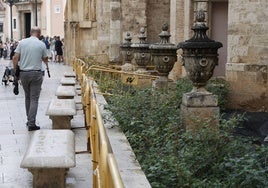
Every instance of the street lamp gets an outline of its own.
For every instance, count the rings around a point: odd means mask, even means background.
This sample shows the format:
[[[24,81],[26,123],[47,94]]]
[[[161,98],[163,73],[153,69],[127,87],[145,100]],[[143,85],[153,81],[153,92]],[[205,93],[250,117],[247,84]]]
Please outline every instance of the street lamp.
[[[12,17],[12,7],[16,2],[17,4],[18,0],[5,0],[5,4],[6,2],[10,7],[10,25],[11,23],[10,27],[11,31],[11,36],[10,34],[11,38],[10,36],[11,43],[13,40],[13,25],[12,20],[13,22]]]

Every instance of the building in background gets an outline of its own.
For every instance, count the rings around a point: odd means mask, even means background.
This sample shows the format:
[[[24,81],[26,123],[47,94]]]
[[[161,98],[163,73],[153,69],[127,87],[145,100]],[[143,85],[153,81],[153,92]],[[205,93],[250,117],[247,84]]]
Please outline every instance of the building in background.
[[[66,1],[67,0],[13,0],[14,4],[12,7],[12,20],[13,40],[19,40],[29,36],[31,27],[36,25],[40,27],[43,35],[46,36],[57,36],[64,37],[64,12]],[[3,41],[9,41],[11,38],[11,15],[10,11],[9,0],[0,0],[0,36]],[[3,29],[3,32],[1,32],[1,24]]]
[[[6,9],[4,4],[2,4],[4,3],[0,1],[0,39],[3,40],[4,33],[4,29],[5,15],[5,9]]]
[[[229,108],[244,109],[252,111],[268,111],[268,24],[267,20],[268,6],[268,0],[162,0],[137,0],[133,1],[125,0],[67,0],[65,12],[65,39],[66,43],[65,48],[65,55],[67,62],[71,62],[73,57],[78,57],[104,53],[108,55],[110,62],[116,62],[120,61],[120,44],[123,42],[126,32],[130,32],[133,38],[132,42],[137,42],[137,36],[140,28],[145,27],[147,31],[148,42],[152,43],[159,42],[158,34],[161,32],[161,27],[163,23],[170,23],[171,42],[177,44],[190,38],[193,34],[191,28],[194,22],[194,16],[197,10],[201,9],[205,10],[207,16],[206,21],[209,27],[208,36],[213,39],[223,43],[223,48],[219,49],[219,64],[214,72],[214,76],[219,76],[223,77],[230,83]],[[179,57],[170,76],[175,79],[186,75],[181,64]]]

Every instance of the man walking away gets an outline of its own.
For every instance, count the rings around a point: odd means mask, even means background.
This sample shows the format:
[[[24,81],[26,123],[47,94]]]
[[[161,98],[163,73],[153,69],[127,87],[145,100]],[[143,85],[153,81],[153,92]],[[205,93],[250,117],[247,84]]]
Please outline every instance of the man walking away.
[[[46,48],[45,44],[41,41],[39,39],[41,32],[40,28],[34,26],[31,30],[31,37],[27,38],[20,41],[15,51],[15,54],[13,58],[15,72],[18,68],[18,61],[20,61],[20,73],[19,78],[21,81],[25,94],[25,105],[27,118],[27,122],[28,130],[31,131],[40,129],[40,127],[36,125],[36,118],[38,106],[38,102],[40,94],[42,82],[43,82],[41,68],[42,70],[42,60],[46,65],[48,70],[48,60]]]

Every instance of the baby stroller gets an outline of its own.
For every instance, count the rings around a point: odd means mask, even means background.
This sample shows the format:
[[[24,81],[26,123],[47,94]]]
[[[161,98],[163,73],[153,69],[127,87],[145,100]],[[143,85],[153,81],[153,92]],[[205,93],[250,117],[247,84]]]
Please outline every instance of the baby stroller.
[[[2,78],[2,85],[4,84],[6,86],[10,84],[8,83],[14,82],[14,70],[13,68],[9,69],[7,66],[4,72],[4,74]]]

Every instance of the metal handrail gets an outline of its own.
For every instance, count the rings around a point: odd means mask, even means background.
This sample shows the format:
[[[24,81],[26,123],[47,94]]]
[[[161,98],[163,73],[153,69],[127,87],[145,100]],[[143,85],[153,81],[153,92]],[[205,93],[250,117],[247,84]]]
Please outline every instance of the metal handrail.
[[[123,184],[117,164],[113,153],[110,147],[110,143],[107,137],[106,132],[103,121],[101,112],[98,105],[96,97],[96,93],[94,90],[93,82],[90,78],[85,75],[85,71],[84,67],[86,63],[81,60],[75,58],[73,61],[73,67],[76,74],[79,79],[80,77],[81,90],[81,94],[86,126],[88,127],[87,133],[88,141],[88,149],[92,152],[93,170],[93,188],[124,188]]]

